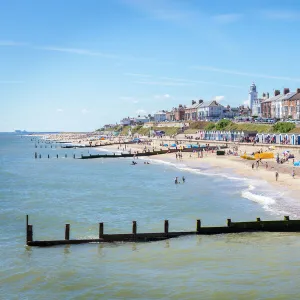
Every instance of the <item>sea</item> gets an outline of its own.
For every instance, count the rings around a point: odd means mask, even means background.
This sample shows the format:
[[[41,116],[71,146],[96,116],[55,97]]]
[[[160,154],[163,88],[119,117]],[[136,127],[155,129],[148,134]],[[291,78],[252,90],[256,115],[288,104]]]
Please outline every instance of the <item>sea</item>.
[[[137,232],[152,232],[163,231],[165,220],[169,220],[169,231],[181,231],[196,230],[196,219],[201,219],[202,226],[225,225],[228,217],[235,221],[252,221],[259,217],[263,220],[283,219],[284,215],[300,219],[299,199],[290,198],[284,191],[278,191],[265,182],[250,178],[241,177],[230,170],[218,171],[205,164],[196,169],[189,168],[183,163],[161,162],[146,158],[150,164],[144,164],[142,159],[137,160],[138,164],[132,167],[130,159],[77,159],[83,154],[101,153],[105,150],[87,148],[65,149],[58,143],[47,144],[42,140],[30,136],[2,133],[0,139],[0,299],[201,299],[300,299],[300,233],[249,233],[207,236],[190,236],[150,243],[135,243],[91,244],[51,247],[47,248],[29,247],[25,245],[25,229],[26,215],[29,215],[29,223],[33,225],[33,236],[35,240],[50,239],[64,239],[64,225],[69,222],[71,229],[71,238],[97,238],[99,222],[104,222],[104,233],[131,233],[133,220],[137,221]],[[186,183],[174,185],[175,176],[186,178]],[[35,151],[42,157],[34,159]]]

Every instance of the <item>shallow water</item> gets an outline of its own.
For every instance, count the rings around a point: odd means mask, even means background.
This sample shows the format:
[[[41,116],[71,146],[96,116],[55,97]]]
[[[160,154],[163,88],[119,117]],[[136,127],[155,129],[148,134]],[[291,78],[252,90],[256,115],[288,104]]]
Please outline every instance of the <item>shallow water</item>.
[[[0,134],[0,213],[1,243],[0,298],[5,295],[4,299],[207,299],[297,299],[300,292],[298,275],[300,270],[300,260],[297,254],[300,245],[299,234],[265,233],[237,234],[201,237],[195,236],[144,244],[94,244],[47,248],[33,248],[25,246],[25,215],[30,214],[30,222],[33,226],[35,239],[58,239],[64,237],[64,223],[71,223],[71,238],[97,237],[99,221],[104,223],[106,233],[130,232],[132,220],[136,220],[139,232],[162,231],[164,220],[169,219],[170,230],[195,230],[196,219],[200,218],[203,225],[223,225],[229,217],[233,220],[253,220],[257,217],[264,219],[282,218],[278,210],[272,208],[288,203],[288,213],[293,207],[297,214],[298,208],[294,202],[272,194],[266,187],[255,187],[255,193],[260,189],[271,203],[259,202],[256,193],[251,201],[245,192],[252,192],[248,181],[233,174],[229,176],[211,176],[180,166],[175,167],[169,164],[156,164],[144,165],[140,159],[137,166],[131,166],[128,159],[109,159],[77,160],[71,159],[73,152],[79,157],[82,152],[87,153],[85,149],[36,148],[29,138]],[[173,185],[174,176],[184,176],[188,179],[185,184]],[[42,159],[34,159],[34,151],[42,154]],[[63,158],[66,152],[69,158]],[[54,158],[59,152],[59,159]],[[51,159],[46,158],[49,152]]]

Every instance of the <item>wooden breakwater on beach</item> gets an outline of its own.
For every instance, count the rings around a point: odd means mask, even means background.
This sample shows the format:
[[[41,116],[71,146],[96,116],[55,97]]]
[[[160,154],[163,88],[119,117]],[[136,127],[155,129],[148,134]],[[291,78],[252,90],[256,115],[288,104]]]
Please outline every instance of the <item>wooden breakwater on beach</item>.
[[[104,223],[99,223],[99,230],[97,238],[89,239],[70,239],[70,224],[65,224],[64,239],[52,240],[33,240],[33,225],[29,225],[29,218],[27,214],[26,219],[26,245],[31,246],[46,247],[60,245],[80,244],[89,243],[101,243],[124,242],[148,242],[159,241],[182,236],[197,235],[210,235],[234,233],[255,232],[300,232],[300,220],[292,220],[286,215],[283,220],[267,221],[263,221],[258,217],[256,221],[244,222],[232,222],[231,219],[227,219],[227,226],[211,227],[202,227],[199,218],[196,222],[196,231],[189,231],[169,232],[169,220],[164,220],[164,229],[162,232],[146,233],[137,233],[137,221],[132,221],[132,232],[125,234],[104,234]]]
[[[164,150],[148,152],[132,153],[123,153],[115,155],[117,154],[113,153],[115,154],[97,154],[83,155],[79,158],[84,159],[103,158],[122,158],[135,157],[150,156],[162,154],[171,153],[172,153],[176,151],[179,151],[177,150],[174,151],[173,149],[171,150]]]
[[[97,154],[83,155],[79,158],[84,159],[107,158],[115,158],[144,157],[158,155],[172,153],[182,152],[186,152],[203,151],[205,148],[207,151],[207,148],[200,147],[198,148],[193,148],[173,149],[164,150],[152,151],[143,152],[131,153],[124,153],[118,154],[116,155],[115,153],[111,154]],[[220,148],[218,147],[209,147],[208,151],[209,150],[216,150]],[[221,147],[222,150],[226,147]]]

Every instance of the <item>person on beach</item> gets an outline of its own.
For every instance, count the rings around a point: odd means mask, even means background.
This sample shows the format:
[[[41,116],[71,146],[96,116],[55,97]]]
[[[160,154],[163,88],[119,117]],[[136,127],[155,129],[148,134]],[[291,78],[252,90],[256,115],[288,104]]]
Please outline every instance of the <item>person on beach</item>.
[[[254,163],[252,163],[252,170],[254,170]]]
[[[292,174],[293,180],[295,177],[295,170],[293,169]]]
[[[278,181],[278,177],[279,177],[278,171],[276,171],[275,174],[276,181]]]
[[[267,170],[268,168],[268,163],[266,161],[266,165],[265,166]]]

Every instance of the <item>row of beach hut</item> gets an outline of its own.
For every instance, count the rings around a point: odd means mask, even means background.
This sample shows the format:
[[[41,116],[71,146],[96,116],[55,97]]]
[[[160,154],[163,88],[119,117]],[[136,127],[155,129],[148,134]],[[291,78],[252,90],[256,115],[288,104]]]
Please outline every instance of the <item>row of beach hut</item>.
[[[222,141],[234,141],[238,142],[243,141],[255,141],[259,143],[274,144],[300,145],[300,135],[296,134],[278,134],[258,133],[254,132],[234,131],[199,131],[195,136],[201,140]]]

